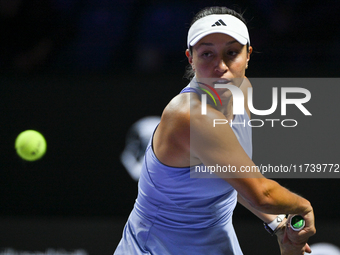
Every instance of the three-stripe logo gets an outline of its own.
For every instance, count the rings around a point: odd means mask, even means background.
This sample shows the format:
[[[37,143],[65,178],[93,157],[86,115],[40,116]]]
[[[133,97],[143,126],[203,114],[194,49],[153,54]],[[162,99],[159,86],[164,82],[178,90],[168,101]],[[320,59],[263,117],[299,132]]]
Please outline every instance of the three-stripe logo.
[[[220,19],[212,25],[212,27],[215,26],[228,26],[222,21],[224,20]]]

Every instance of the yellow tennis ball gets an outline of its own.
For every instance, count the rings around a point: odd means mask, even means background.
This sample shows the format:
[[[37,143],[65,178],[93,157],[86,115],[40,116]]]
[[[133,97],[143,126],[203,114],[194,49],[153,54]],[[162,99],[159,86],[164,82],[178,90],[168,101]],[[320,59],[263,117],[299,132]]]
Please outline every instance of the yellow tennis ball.
[[[40,133],[34,130],[26,130],[19,134],[15,142],[15,148],[17,152],[18,155],[23,159],[29,161],[34,161],[39,159],[45,154],[47,147],[46,141],[43,135]]]

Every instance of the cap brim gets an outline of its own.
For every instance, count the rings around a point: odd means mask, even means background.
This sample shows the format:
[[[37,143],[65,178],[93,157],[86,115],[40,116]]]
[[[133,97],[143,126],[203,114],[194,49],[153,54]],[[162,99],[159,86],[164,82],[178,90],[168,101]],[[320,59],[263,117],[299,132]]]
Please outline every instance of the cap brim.
[[[193,46],[197,43],[204,37],[210,34],[216,33],[220,33],[228,35],[232,37],[240,43],[240,44],[245,45],[247,44],[248,40],[244,37],[237,33],[233,31],[227,31],[224,29],[222,30],[211,30],[204,32],[200,34],[190,42],[190,46]]]

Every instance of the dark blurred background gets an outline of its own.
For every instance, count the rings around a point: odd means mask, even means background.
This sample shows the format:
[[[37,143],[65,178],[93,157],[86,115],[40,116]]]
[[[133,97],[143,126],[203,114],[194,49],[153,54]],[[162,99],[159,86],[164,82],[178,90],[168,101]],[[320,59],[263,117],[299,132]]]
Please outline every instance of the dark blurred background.
[[[83,249],[89,254],[111,254],[120,238],[123,227],[137,195],[137,183],[133,180],[120,162],[120,155],[124,148],[127,131],[133,123],[145,116],[153,115],[160,116],[165,105],[189,82],[183,77],[187,62],[184,53],[186,49],[186,37],[190,22],[195,13],[206,6],[221,5],[243,12],[248,25],[252,45],[254,49],[246,76],[257,78],[282,77],[339,78],[340,56],[339,2],[330,0],[318,1],[295,0],[283,1],[266,0],[246,1],[210,1],[64,0],[0,0],[0,150],[0,251],[8,248],[33,251],[50,248]],[[338,198],[340,194],[338,179],[279,179],[280,183],[309,199],[314,206],[317,217],[322,224],[320,234],[311,241],[328,241],[338,244],[340,240],[334,234],[340,222]],[[235,222],[239,223],[240,241],[246,253],[269,242],[276,247],[275,241],[266,236],[260,222],[238,205],[235,214]],[[35,162],[25,162],[18,157],[14,149],[14,142],[17,135],[27,129],[36,129],[44,135],[48,144],[47,154],[40,160]],[[257,137],[254,131],[254,159],[262,161],[271,155],[256,154],[256,150],[266,147],[268,141]],[[334,136],[331,144],[314,148],[321,154],[338,152],[339,136]],[[249,238],[249,228],[259,228],[259,232]],[[263,242],[257,240],[257,236],[264,234]],[[312,139],[323,139],[319,137],[305,137],[306,141]],[[327,133],[326,124],[322,133]],[[313,162],[318,163],[340,163],[336,162]]]

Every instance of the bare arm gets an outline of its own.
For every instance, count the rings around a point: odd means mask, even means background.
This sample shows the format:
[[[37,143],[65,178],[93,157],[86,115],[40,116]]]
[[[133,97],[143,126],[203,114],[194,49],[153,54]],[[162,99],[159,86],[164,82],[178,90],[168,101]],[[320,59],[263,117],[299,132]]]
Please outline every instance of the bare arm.
[[[249,206],[261,217],[269,217],[263,221],[269,221],[270,214],[301,214],[305,219],[306,225],[304,232],[295,240],[307,242],[308,237],[315,233],[313,209],[308,200],[298,195],[291,192],[274,181],[266,178],[259,172],[250,172],[246,173],[240,171],[242,166],[256,167],[254,163],[248,156],[238,141],[233,131],[229,125],[219,125],[213,126],[213,119],[225,119],[225,115],[208,105],[207,108],[207,115],[202,115],[200,101],[197,95],[184,95],[182,94],[170,102],[163,113],[161,122],[154,136],[154,150],[158,158],[165,164],[178,167],[182,167],[202,163],[206,166],[226,166],[230,165],[238,169],[235,172],[219,173],[219,177],[226,181],[235,188]]]
[[[297,233],[291,230],[288,225],[289,219],[284,219],[278,226],[275,232],[280,249],[281,255],[285,255],[304,254],[303,252],[311,253],[311,249],[307,243],[307,242],[296,243],[300,238]],[[238,193],[238,202],[241,204],[255,215],[264,222],[268,224],[269,223],[276,219],[277,215],[271,214],[267,214],[259,211],[255,209],[244,199]]]
[[[289,191],[274,181],[267,179],[259,172],[251,172],[245,173],[241,171],[243,166],[255,167],[255,165],[242,148],[229,125],[219,125],[213,126],[213,119],[223,119],[225,115],[208,106],[208,115],[201,115],[200,112],[195,113],[195,110],[192,110],[190,123],[190,147],[192,154],[199,158],[202,163],[207,166],[213,166],[215,165],[226,166],[230,165],[236,167],[237,171],[233,172],[218,173],[219,177],[225,180],[234,187],[245,200],[255,209],[263,213],[276,214],[284,213],[289,214],[299,214],[304,215],[313,210],[310,203],[305,199]]]
[[[269,223],[273,221],[277,216],[277,214],[270,214],[264,213],[260,211],[259,211],[254,208],[239,194],[238,195],[237,199],[240,204],[241,204],[265,223]]]
[[[236,168],[236,172],[230,172],[216,173],[221,178],[225,180],[236,189],[247,205],[249,205],[250,210],[266,222],[271,222],[272,218],[269,214],[274,214],[275,218],[277,214],[298,214],[305,218],[306,223],[306,227],[296,235],[294,233],[294,241],[299,244],[306,243],[309,237],[315,234],[314,217],[313,209],[309,201],[302,197],[291,192],[274,181],[266,178],[259,172],[248,172],[246,173],[241,171],[243,166],[255,167],[255,165],[245,152],[235,136],[233,131],[229,125],[219,125],[213,126],[213,119],[221,119],[224,117],[222,113],[217,111],[211,107],[207,107],[207,115],[201,115],[200,112],[196,113],[195,110],[191,110],[190,131],[190,147],[192,154],[199,158],[204,165],[209,166],[226,166],[230,165]]]

